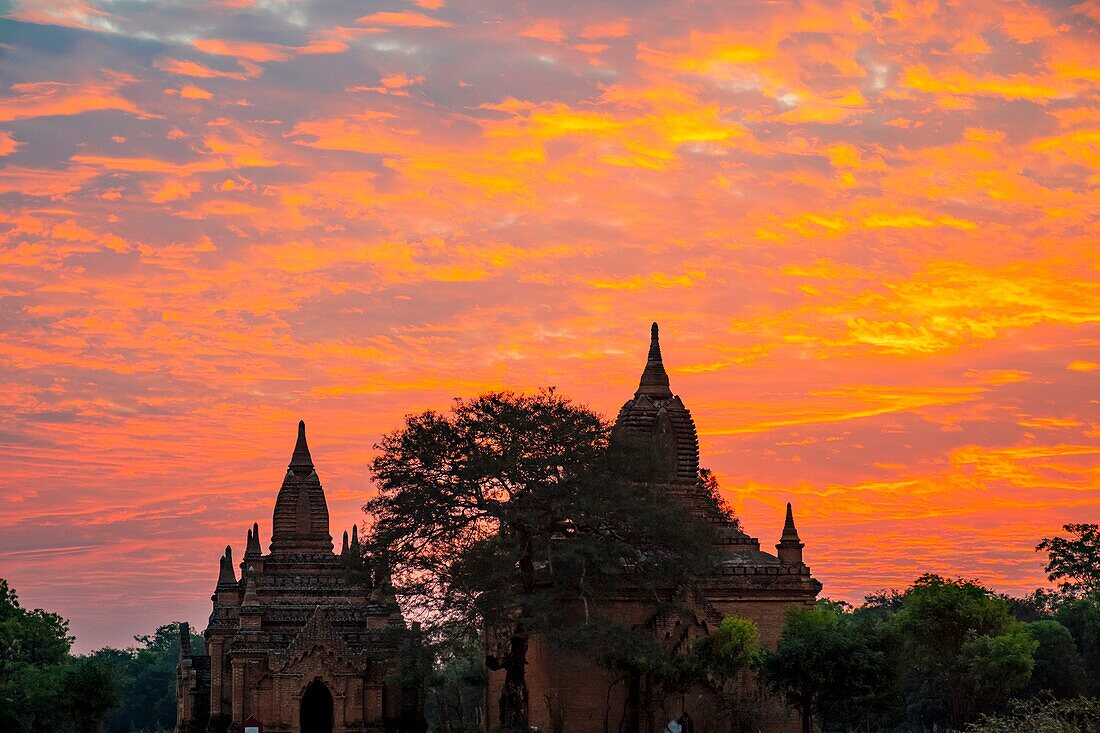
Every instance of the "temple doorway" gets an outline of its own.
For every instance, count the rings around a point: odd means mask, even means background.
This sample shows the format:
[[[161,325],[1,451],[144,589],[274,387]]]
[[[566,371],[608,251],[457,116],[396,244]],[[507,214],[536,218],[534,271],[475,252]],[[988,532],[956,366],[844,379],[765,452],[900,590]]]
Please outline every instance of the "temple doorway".
[[[300,715],[300,733],[333,733],[333,698],[327,686],[319,680],[315,680],[307,688],[301,700]]]

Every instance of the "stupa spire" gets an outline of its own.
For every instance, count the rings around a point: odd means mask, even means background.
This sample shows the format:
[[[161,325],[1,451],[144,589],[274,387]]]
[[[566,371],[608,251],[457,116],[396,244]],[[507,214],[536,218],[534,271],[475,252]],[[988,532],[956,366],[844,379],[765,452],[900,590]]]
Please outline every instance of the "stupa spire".
[[[220,568],[218,582],[218,587],[236,586],[237,582],[232,560],[232,547],[227,545],[224,554],[220,559]]]
[[[644,395],[661,398],[669,398],[673,396],[669,384],[669,378],[664,366],[660,349],[658,324],[654,322],[651,327],[651,341],[646,364],[641,377],[639,386],[635,394],[635,398]]]
[[[798,535],[793,516],[792,505],[789,501],[786,506],[786,514],[782,537],[783,540],[788,540],[799,541],[800,539]]]
[[[793,517],[792,505],[788,501],[786,509],[786,516],[782,535],[780,541],[776,546],[780,562],[784,565],[800,565],[804,562],[802,553],[804,546],[799,537]]]
[[[254,523],[247,533],[246,546],[243,560],[247,561],[262,555],[262,551],[259,538],[258,523]]]
[[[292,458],[288,468],[299,476],[307,476],[314,470],[314,466],[307,443],[306,437],[304,420],[300,420],[298,426],[298,434],[296,443]]]

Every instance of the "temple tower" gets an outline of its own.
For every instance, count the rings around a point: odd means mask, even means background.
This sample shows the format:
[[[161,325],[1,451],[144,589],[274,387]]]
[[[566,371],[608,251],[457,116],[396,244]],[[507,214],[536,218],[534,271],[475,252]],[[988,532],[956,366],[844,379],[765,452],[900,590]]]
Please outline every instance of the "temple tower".
[[[304,422],[299,422],[296,443],[274,505],[270,550],[263,554],[258,522],[247,530],[239,580],[236,575],[229,546],[221,557],[209,624],[204,634],[207,654],[194,654],[181,634],[181,659],[177,677],[178,731],[185,733],[240,731],[245,721],[261,724],[265,733],[383,733],[414,729],[422,717],[419,697],[391,681],[399,665],[399,651],[409,635],[389,585],[371,581],[385,573],[362,558],[355,529],[352,542],[339,556],[334,554],[326,498],[307,443]]]

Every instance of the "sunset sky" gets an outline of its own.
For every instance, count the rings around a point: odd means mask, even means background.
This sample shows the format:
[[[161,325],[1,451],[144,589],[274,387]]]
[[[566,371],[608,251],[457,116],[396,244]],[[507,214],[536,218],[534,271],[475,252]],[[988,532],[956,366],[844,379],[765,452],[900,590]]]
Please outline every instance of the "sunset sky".
[[[70,617],[79,650],[119,644],[177,618],[205,627],[221,549],[232,542],[238,558],[251,521],[269,538],[273,503],[302,417],[339,537],[374,491],[365,470],[379,434],[399,427],[403,415],[494,389],[553,386],[611,418],[636,387],[656,319],[670,377],[699,425],[703,466],[713,468],[748,531],[770,549],[779,538],[785,502],[793,502],[808,561],[828,597],[858,601],[869,590],[905,586],[924,570],[966,576],[1018,595],[1046,583],[1035,544],[1067,523],[1100,519],[1100,3],[881,0],[876,2],[395,0],[388,2],[244,0],[0,0],[0,522],[0,570],[26,603]]]

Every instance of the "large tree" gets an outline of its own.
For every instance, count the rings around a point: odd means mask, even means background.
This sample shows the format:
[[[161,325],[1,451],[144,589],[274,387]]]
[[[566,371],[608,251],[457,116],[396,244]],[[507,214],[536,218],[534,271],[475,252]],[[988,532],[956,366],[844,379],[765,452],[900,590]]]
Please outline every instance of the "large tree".
[[[367,551],[390,568],[395,588],[412,613],[436,630],[472,626],[485,629],[487,666],[506,673],[499,705],[503,728],[527,731],[528,699],[525,678],[528,645],[534,633],[554,638],[570,628],[593,623],[609,590],[625,583],[636,589],[649,588],[654,599],[704,563],[709,531],[693,523],[684,512],[669,512],[667,503],[643,482],[625,480],[615,461],[631,461],[631,455],[608,451],[610,427],[599,415],[560,396],[552,389],[529,395],[501,392],[455,402],[448,414],[431,411],[407,417],[403,428],[383,437],[370,470],[381,493],[364,508],[375,517]]]
[[[112,666],[92,657],[72,657],[69,652],[74,638],[68,634],[68,622],[57,614],[39,609],[29,610],[22,607],[15,592],[4,579],[0,579],[0,731],[7,733],[54,733],[61,732],[94,733],[101,730],[105,716],[118,702],[118,685]]]
[[[179,621],[157,627],[152,635],[134,636],[138,646],[125,649],[102,648],[90,656],[112,669],[120,687],[120,703],[109,713],[104,726],[106,733],[128,733],[132,731],[148,731],[171,730],[175,723],[176,709],[176,669],[179,659]],[[199,635],[191,633],[192,648],[201,651],[204,639]]]
[[[73,639],[68,632],[68,622],[59,615],[39,609],[29,610],[22,607],[15,592],[4,579],[0,579],[0,730],[16,733],[53,730],[64,722],[61,705],[66,668]]]
[[[960,727],[978,712],[991,712],[1029,682],[1034,663],[1033,655],[1038,645],[1012,616],[1007,602],[975,582],[962,579],[945,579],[932,573],[917,579],[903,597],[900,609],[891,621],[906,661],[902,673],[908,718],[917,725]]]
[[[1036,547],[1036,551],[1045,551],[1048,555],[1046,570],[1049,580],[1058,582],[1063,593],[1075,597],[1081,597],[1100,592],[1100,524],[1065,524],[1062,529],[1071,536],[1067,538],[1062,537],[1044,538]]]

